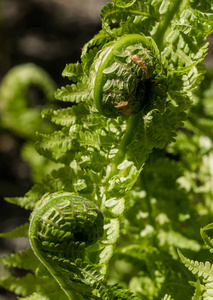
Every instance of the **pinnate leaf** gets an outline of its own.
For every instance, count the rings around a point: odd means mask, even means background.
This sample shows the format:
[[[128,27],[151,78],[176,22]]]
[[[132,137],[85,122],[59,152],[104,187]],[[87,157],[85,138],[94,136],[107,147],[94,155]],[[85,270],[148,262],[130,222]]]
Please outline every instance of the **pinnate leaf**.
[[[0,257],[0,262],[7,266],[16,267],[21,269],[30,270],[34,270],[38,267],[40,263],[31,248],[26,249],[28,250],[21,251],[6,257]]]
[[[61,100],[65,102],[73,102],[77,103],[82,102],[88,99],[89,97],[88,88],[86,84],[79,82],[80,83],[69,85],[65,86],[67,87],[62,87],[61,89],[57,89],[57,90],[55,93],[55,95],[56,99]]]
[[[28,237],[28,235],[29,223],[25,223],[25,224],[20,226],[9,232],[4,233],[0,233],[0,237],[7,238],[13,238]],[[12,202],[13,204],[13,198],[7,198],[8,200],[8,202]]]

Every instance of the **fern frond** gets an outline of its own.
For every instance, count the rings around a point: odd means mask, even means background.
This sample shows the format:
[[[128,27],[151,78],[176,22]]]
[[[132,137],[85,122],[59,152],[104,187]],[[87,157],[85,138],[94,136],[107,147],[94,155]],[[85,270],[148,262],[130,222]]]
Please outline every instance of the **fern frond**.
[[[113,35],[113,34],[109,26],[111,22],[116,23],[116,22],[125,21],[127,20],[129,14],[128,9],[122,9],[113,5],[112,3],[107,3],[107,5],[103,7],[101,11],[100,16],[102,20],[102,24],[103,28],[109,35]]]
[[[20,279],[11,277],[0,280],[0,285],[23,296],[28,300],[40,299],[45,300],[123,300],[138,299],[129,290],[125,290],[118,286],[108,286],[104,278],[108,271],[108,263],[113,256],[129,264],[142,292],[137,294],[142,298],[151,299],[164,296],[164,300],[172,300],[173,295],[181,299],[182,288],[176,292],[178,286],[183,286],[184,279],[190,277],[183,266],[176,258],[174,247],[186,248],[197,252],[201,249],[195,235],[189,240],[190,232],[181,222],[190,219],[193,215],[194,210],[181,207],[183,201],[191,199],[176,181],[183,173],[173,168],[176,164],[163,159],[154,164],[159,170],[152,170],[151,184],[146,183],[146,173],[142,174],[143,184],[138,180],[145,162],[154,148],[158,154],[176,137],[176,129],[182,126],[187,117],[186,112],[191,105],[192,95],[191,91],[203,78],[204,70],[202,62],[207,52],[207,44],[203,45],[205,38],[213,29],[212,16],[210,12],[212,0],[174,0],[114,0],[102,9],[101,14],[103,29],[90,41],[84,46],[81,58],[82,64],[67,64],[62,74],[75,83],[57,90],[55,95],[58,100],[73,102],[79,105],[56,111],[49,109],[43,111],[43,116],[63,128],[51,134],[39,134],[36,148],[40,154],[55,162],[65,164],[62,168],[53,171],[32,188],[23,198],[11,198],[7,200],[31,210],[46,192],[67,191],[84,196],[98,205],[104,214],[104,234],[96,243],[85,250],[85,260],[72,262],[62,256],[58,257],[49,255],[50,263],[55,262],[56,267],[47,272],[41,265],[34,275],[30,273]],[[155,81],[147,81],[147,89],[145,95],[154,101],[147,101],[142,111],[134,116],[129,117],[107,118],[100,115],[91,100],[90,71],[91,64],[99,51],[116,39],[127,33],[145,33],[147,41],[156,40],[156,60],[161,60],[154,71]],[[198,300],[203,292],[205,299],[212,296],[213,267],[208,261],[205,263],[189,260],[180,253],[180,257],[189,270],[201,277],[204,283],[204,287],[197,283],[194,299]],[[3,264],[35,271],[37,262],[31,251],[27,250],[0,259]],[[212,249],[213,245],[212,240],[204,232],[209,228],[204,228],[201,233],[207,245]],[[16,237],[26,231],[20,229],[2,236]],[[138,193],[137,197],[131,197],[129,192],[134,185]],[[121,245],[115,254],[115,246],[120,236]],[[111,29],[111,23],[118,24],[118,28]],[[184,296],[191,293],[185,287]],[[48,247],[54,243],[48,242]],[[129,246],[129,241],[134,243]],[[75,245],[74,241],[69,246]]]
[[[34,196],[35,197],[16,197],[6,198],[4,199],[8,202],[16,205],[26,209],[27,210],[33,210],[35,203],[35,202],[39,200],[38,198]],[[32,203],[31,201],[32,199]]]
[[[66,65],[62,73],[63,78],[64,77],[68,77],[68,79],[73,81],[74,82],[81,81],[81,77],[83,76],[83,69],[82,64],[78,63],[69,63],[71,64],[66,64]]]
[[[84,65],[84,70],[87,74],[89,73],[89,69],[98,51],[107,43],[111,40],[111,38],[104,30],[100,30],[99,33],[94,36],[89,42],[85,44],[82,50],[81,59]]]
[[[31,248],[26,249],[28,250],[21,251],[6,257],[0,257],[0,263],[1,263],[7,266],[21,268],[19,269],[30,270],[36,270],[36,269],[40,264],[39,260],[37,258]]]
[[[56,131],[51,134],[38,134],[38,140],[36,144],[35,143],[35,147],[39,154],[43,155],[43,156],[56,162],[67,162],[67,163],[71,162],[74,156],[75,152],[78,148],[78,142],[70,136],[69,131],[65,126],[62,130]]]
[[[162,246],[166,244],[167,244],[171,247],[179,248],[184,249],[190,249],[190,250],[198,252],[201,248],[201,245],[195,240],[190,239],[184,236],[178,232],[170,231],[166,232],[162,230],[162,231],[159,232],[158,236],[159,244]]]
[[[208,236],[205,231],[210,230],[212,230],[213,228],[213,223],[212,223],[210,224],[209,224],[203,228],[200,229],[201,236],[203,239],[205,243],[209,249],[210,252],[213,253],[213,239]]]
[[[126,23],[124,22],[138,24],[140,28],[140,31],[144,33],[145,34],[147,34],[150,28],[153,27],[157,19],[156,10],[149,4],[143,1],[144,2],[138,3],[141,1],[136,1],[130,8],[123,6],[124,7],[119,7],[111,3],[107,3],[107,5],[102,8],[100,16],[101,16],[103,29],[112,37],[114,37],[117,35],[115,33],[120,31],[112,30],[110,27],[111,22],[114,23]]]
[[[86,73],[89,74],[90,68],[93,62],[95,57],[99,50],[101,50],[101,46],[94,46],[94,47],[86,49],[85,48],[85,52],[82,58],[82,60],[84,63],[84,68]]]
[[[0,237],[7,238],[13,238],[28,237],[29,223],[25,223],[25,224],[20,226],[9,232],[4,233],[0,233]],[[11,203],[14,203],[12,199],[13,198],[6,198],[7,201]]]
[[[89,113],[84,104],[83,103],[79,103],[79,105],[74,106],[63,109],[58,110],[48,109],[42,111],[42,117],[48,118],[50,121],[58,125],[69,127],[69,126],[73,125],[78,122],[81,118],[85,116]]]
[[[118,285],[112,285],[114,286],[110,286],[110,288],[113,293],[114,299],[121,300],[138,300],[140,299],[131,292]]]
[[[203,299],[202,294],[203,294],[203,290],[200,283],[200,280],[197,280],[196,284],[192,283],[193,287],[194,285],[196,289],[195,290],[194,294],[192,298],[192,300],[201,300]]]
[[[178,250],[178,253],[182,261],[189,270],[194,274],[198,275],[198,277],[200,277],[206,280],[209,280],[209,278],[213,278],[213,266],[209,263],[211,262],[206,261],[205,263],[191,260],[187,258]]]
[[[125,124],[120,123],[120,121],[116,119],[112,121],[105,119],[101,122],[97,113],[87,114],[87,111],[84,106],[76,106],[66,112],[71,112],[70,123],[74,118],[76,122],[69,127],[64,127],[61,131],[57,131],[49,135],[47,134],[39,134],[38,136],[40,140],[35,145],[38,152],[44,156],[56,162],[67,164],[69,164],[76,155],[82,160],[80,154],[83,154],[83,157],[86,157],[88,151],[88,158],[94,155],[94,151],[102,149],[100,153],[102,157],[102,165],[106,165],[106,159],[108,164],[109,162],[108,157],[112,158],[116,153],[116,147],[119,147],[120,140],[125,130]],[[51,116],[52,111],[47,111],[49,118],[55,119],[55,114],[60,116],[62,112],[58,111]],[[59,123],[67,122],[59,119]],[[95,159],[93,165],[95,168]],[[114,155],[111,154],[113,149]],[[96,162],[99,163],[100,159]]]
[[[72,263],[70,260],[54,256],[53,259],[57,266],[59,274],[65,278],[67,288],[70,289],[70,287],[74,289],[74,296],[76,292],[77,299],[92,299],[92,290],[96,291],[97,299],[109,300],[113,298],[111,298],[111,293],[108,287],[103,275],[99,272],[91,265],[87,263],[82,264],[82,262],[79,264]]]
[[[102,239],[99,243],[101,250],[100,248],[99,259],[99,264],[102,265],[106,264],[112,256],[113,254],[114,246],[119,236],[120,225],[118,219],[107,219],[104,228],[104,234]],[[92,251],[92,248],[90,248],[90,251]]]
[[[29,210],[33,210],[35,205],[37,201],[41,199],[43,195],[49,191],[50,192],[54,192],[60,190],[62,190],[64,187],[68,189],[73,184],[70,184],[70,177],[75,174],[68,168],[63,168],[60,170],[53,170],[51,174],[49,174],[43,178],[43,179],[40,183],[36,184],[26,193],[24,197],[8,198],[9,202],[25,208]]]
[[[56,90],[55,94],[55,98],[62,101],[67,102],[73,102],[77,103],[86,101],[89,97],[88,87],[85,83],[79,82],[76,84],[68,85],[59,89]]]
[[[205,41],[203,34],[204,31],[207,35],[210,35],[211,33],[212,28],[213,24],[213,14],[207,12],[207,13],[202,12],[197,9],[186,9],[180,16],[182,21],[180,22],[176,21],[175,23],[174,30],[176,30],[180,31],[188,36],[195,37],[195,35],[198,40],[199,38],[199,42]],[[199,22],[196,21],[199,20]]]
[[[200,62],[203,60],[207,53],[207,44],[204,44],[205,39],[213,29],[213,25],[212,21],[213,17],[212,13],[208,13],[200,12],[199,9],[200,5],[195,8],[197,9],[188,8],[184,10],[181,14],[179,18],[173,21],[171,31],[167,38],[168,45],[163,51],[163,53],[169,62],[171,68],[175,68],[181,70],[181,68],[188,66],[194,66],[189,69],[189,72],[186,72],[189,81],[188,85],[190,89],[194,88],[200,83],[203,78],[203,75],[205,71]]]
[[[55,101],[54,96],[54,92],[56,88],[56,84],[51,78],[48,73],[41,68],[31,63],[13,67],[4,77],[1,83],[0,91],[1,105],[1,122],[2,126],[14,132],[20,136],[31,140],[35,137],[32,133],[38,130],[42,130],[47,131],[47,124],[41,123],[40,115],[41,109],[41,105],[34,106],[30,105],[30,97],[28,92],[27,92],[30,87],[35,87],[42,91],[49,105]]]
[[[25,208],[26,209],[33,210],[35,205],[37,201],[41,199],[43,195],[47,193],[51,193],[62,190],[66,190],[71,192],[84,194],[89,198],[93,197],[92,192],[94,191],[95,185],[94,183],[95,181],[93,172],[88,173],[88,172],[69,167],[70,166],[66,166],[58,169],[59,170],[54,170],[43,178],[40,183],[35,184],[25,195],[24,197],[8,198],[9,202]]]
[[[104,279],[103,280],[103,275],[101,274],[95,269],[91,266],[87,264],[82,267],[84,268],[80,268],[80,274],[79,274],[82,281],[83,282],[88,285],[92,287],[97,290],[99,294],[101,299],[106,300],[110,300],[112,297],[111,292],[106,283]]]
[[[14,292],[19,295],[25,298],[18,297],[18,299],[31,300],[68,300],[68,298],[60,288],[55,282],[48,272],[43,276],[39,277],[29,273],[22,277],[16,277],[0,278],[0,286]],[[80,300],[80,298],[76,298],[73,300]]]
[[[205,284],[204,288],[205,290],[203,294],[203,299],[206,300],[211,300],[213,296],[213,281],[211,277],[211,281]]]
[[[37,279],[33,274],[29,273],[25,276],[21,277],[13,277],[13,276],[5,278],[0,278],[0,286],[8,290],[17,294],[18,295],[25,296],[23,297],[29,296],[35,292],[39,292],[40,291],[40,287],[44,284],[43,278]]]

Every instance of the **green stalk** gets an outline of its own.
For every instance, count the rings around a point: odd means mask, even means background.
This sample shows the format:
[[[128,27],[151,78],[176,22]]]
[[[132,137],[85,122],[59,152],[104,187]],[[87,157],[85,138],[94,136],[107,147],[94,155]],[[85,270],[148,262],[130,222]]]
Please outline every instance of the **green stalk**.
[[[165,47],[167,43],[167,37],[171,31],[171,22],[175,20],[177,15],[178,16],[179,16],[181,12],[185,10],[188,5],[190,4],[190,0],[171,0],[170,7],[168,11],[167,11],[165,15],[163,15],[158,28],[156,32],[153,36],[153,38],[158,46],[158,47],[161,52]]]
[[[134,138],[134,134],[137,128],[138,123],[140,118],[141,118],[142,112],[140,111],[139,113],[133,116],[128,118],[126,130],[122,140],[121,141],[120,145],[119,150],[115,156],[111,166],[111,170],[109,175],[108,178],[110,178],[114,176],[117,172],[117,167],[125,158],[128,146]]]

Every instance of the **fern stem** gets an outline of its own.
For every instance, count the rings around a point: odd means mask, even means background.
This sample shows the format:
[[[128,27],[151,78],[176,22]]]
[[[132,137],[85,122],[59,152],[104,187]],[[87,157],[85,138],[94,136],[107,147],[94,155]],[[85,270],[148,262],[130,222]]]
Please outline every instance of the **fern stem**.
[[[131,15],[131,14],[134,15],[139,15],[149,17],[150,17],[152,16],[148,13],[140,11],[132,10],[128,10],[128,14]]]
[[[171,0],[170,7],[169,11],[164,15],[163,16],[159,25],[158,29],[154,35],[153,38],[158,46],[159,50],[162,51],[167,43],[167,41],[166,40],[168,35],[171,31],[171,24],[172,20],[175,20],[177,15],[179,17],[181,12],[190,4],[190,0]]]
[[[65,285],[68,286],[71,284],[69,282],[69,285],[65,283],[66,280],[63,275],[62,272],[56,272],[56,268],[53,268],[51,264],[47,262],[46,258],[38,251],[36,246],[34,245],[34,241],[32,238],[30,241],[32,249],[37,257],[41,262],[48,270],[55,279],[69,300],[75,299],[75,295],[76,296],[71,289],[69,289],[65,288]],[[45,260],[45,265],[44,263]]]
[[[109,175],[108,177],[110,178],[116,174],[117,172],[117,167],[124,159],[127,151],[126,150],[129,144],[130,144],[134,137],[134,133],[136,129],[138,122],[141,117],[142,112],[140,111],[139,113],[133,116],[128,118],[126,130],[122,140],[121,141],[120,145],[119,150],[115,156],[111,166],[111,170]]]

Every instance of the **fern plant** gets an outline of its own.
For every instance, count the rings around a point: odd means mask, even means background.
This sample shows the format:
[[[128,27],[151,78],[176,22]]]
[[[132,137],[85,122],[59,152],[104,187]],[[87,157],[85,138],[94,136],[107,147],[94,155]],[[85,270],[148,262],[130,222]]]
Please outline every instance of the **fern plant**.
[[[52,299],[102,299],[106,300],[125,299],[199,299],[203,288],[198,281],[195,295],[187,282],[195,279],[179,261],[176,248],[183,249],[194,256],[202,252],[201,242],[194,229],[201,227],[206,215],[210,218],[213,212],[207,212],[207,204],[204,199],[195,202],[202,173],[197,176],[198,183],[193,184],[193,178],[188,178],[187,167],[191,157],[201,157],[199,140],[203,135],[208,136],[210,126],[199,127],[195,121],[201,105],[193,92],[203,80],[205,71],[203,60],[208,51],[206,37],[213,31],[213,1],[191,0],[146,0],[114,0],[101,9],[102,30],[83,47],[80,63],[66,65],[62,75],[72,82],[54,93],[58,100],[72,103],[69,107],[57,110],[50,108],[43,110],[42,115],[60,128],[52,133],[38,133],[36,149],[43,156],[61,166],[57,168],[52,164],[52,171],[38,181],[24,197],[6,198],[7,201],[33,211],[29,222],[9,233],[1,233],[2,238],[29,237],[32,248],[0,259],[5,265],[26,269],[26,275],[20,278],[12,276],[0,279],[0,285],[19,295],[18,299]],[[190,119],[187,115],[192,103],[195,108]],[[200,218],[197,214],[201,206],[203,210]],[[210,155],[210,149],[206,149],[206,154]]]
[[[179,251],[179,255],[182,261],[185,265],[192,273],[197,275],[199,279],[198,278],[196,283],[192,282],[191,283],[196,289],[194,295],[192,299],[194,300],[201,299],[211,299],[213,296],[213,290],[212,292],[213,287],[212,283],[213,279],[212,275],[213,270],[213,266],[212,265],[209,261],[201,262],[191,260],[187,258]],[[207,248],[209,249],[210,253],[212,253],[213,252],[212,247],[212,237],[208,236],[206,232],[213,229],[213,223],[209,224],[203,228],[201,228],[201,235],[204,241]],[[200,280],[202,280],[202,285],[200,281]]]
[[[52,168],[53,163],[46,160],[46,158],[39,156],[35,149],[34,144],[36,137],[36,132],[40,130],[43,132],[52,132],[55,128],[55,126],[46,120],[41,121],[41,112],[46,106],[56,108],[54,93],[56,88],[56,84],[46,71],[34,64],[30,63],[20,65],[16,66],[9,70],[2,80],[0,88],[0,97],[1,101],[0,106],[0,124],[1,128],[16,136],[24,141],[21,151],[22,158],[30,165],[32,171],[31,175],[34,180],[39,180],[41,172],[48,173]]]

